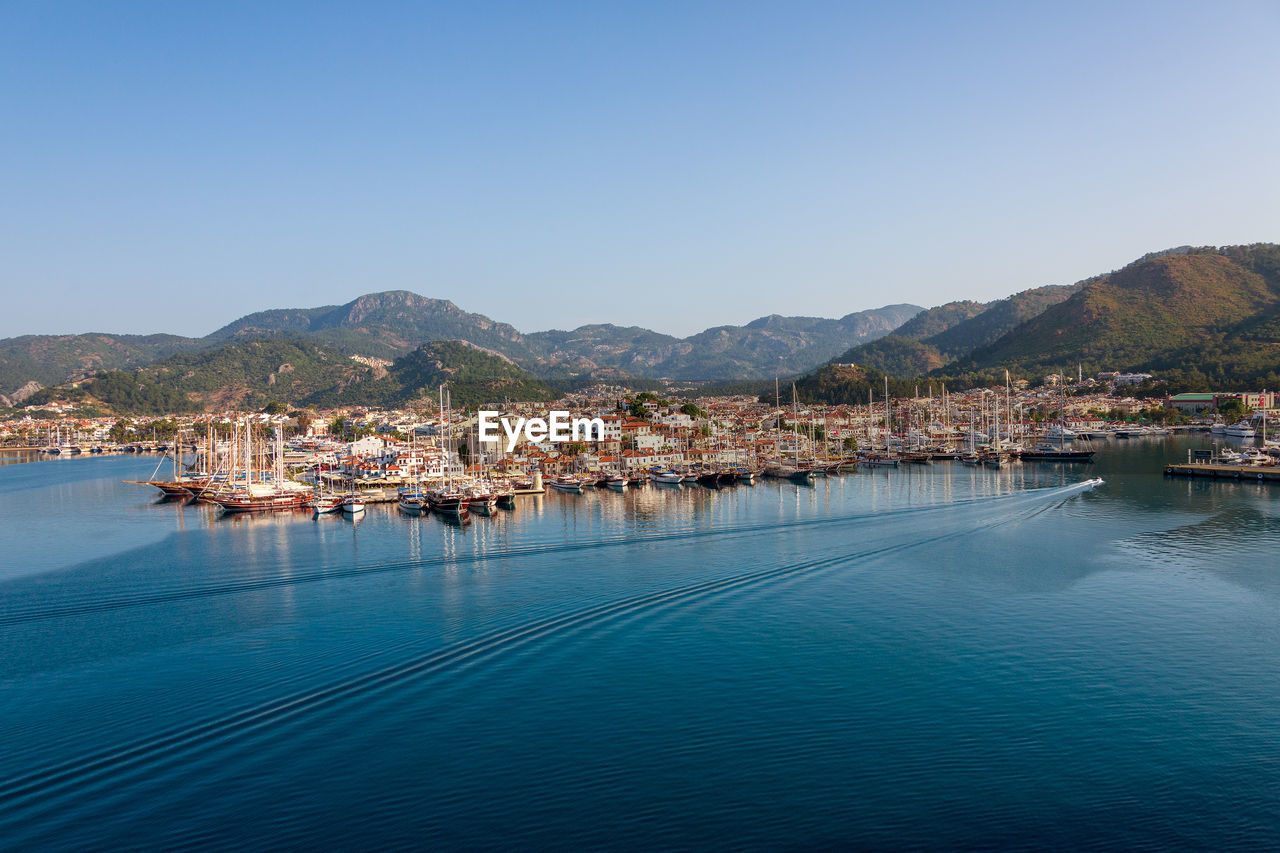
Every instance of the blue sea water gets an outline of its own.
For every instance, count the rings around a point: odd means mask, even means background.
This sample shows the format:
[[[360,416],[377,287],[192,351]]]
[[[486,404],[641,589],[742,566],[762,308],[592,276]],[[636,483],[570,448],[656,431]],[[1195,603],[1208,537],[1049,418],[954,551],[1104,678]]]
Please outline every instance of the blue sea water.
[[[521,499],[514,511],[460,525],[372,505],[360,520],[292,514],[220,517],[211,507],[158,501],[151,490],[120,481],[149,475],[155,458],[105,457],[0,464],[0,846],[11,849],[515,847],[704,848],[850,847],[1155,849],[1275,847],[1280,836],[1280,485],[1164,479],[1160,467],[1200,439],[1111,442],[1091,465],[1019,464],[997,471],[946,464],[857,473],[804,486],[770,481],[720,490],[662,487]]]

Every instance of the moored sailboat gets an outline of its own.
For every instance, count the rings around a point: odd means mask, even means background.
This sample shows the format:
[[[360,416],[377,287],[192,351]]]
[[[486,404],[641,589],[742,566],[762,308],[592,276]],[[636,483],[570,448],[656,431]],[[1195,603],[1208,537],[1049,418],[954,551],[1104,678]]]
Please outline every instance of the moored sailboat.
[[[236,470],[232,470],[230,480],[219,485],[217,489],[204,491],[203,498],[217,504],[226,512],[255,512],[305,508],[310,501],[312,490],[303,484],[285,480],[283,468],[283,436],[279,429],[275,430],[274,470],[272,480],[256,479],[253,460],[255,445],[253,439],[251,423],[246,419],[244,426],[243,457],[244,464],[243,479],[238,479]],[[259,448],[265,458],[265,446]],[[232,454],[233,468],[236,454]]]
[[[397,503],[399,510],[409,515],[420,516],[429,509],[426,499],[420,488],[416,486],[400,488],[397,493]]]
[[[342,507],[344,497],[335,493],[318,493],[312,498],[310,506],[315,515],[319,515],[333,513],[339,511]]]
[[[454,487],[451,461],[452,453],[449,415],[446,400],[445,384],[439,385],[440,401],[442,448],[446,459],[445,472],[446,480],[442,487],[430,490],[424,494],[432,512],[446,516],[461,518],[467,515],[470,503],[470,499],[468,495]]]
[[[572,475],[564,474],[551,479],[548,483],[552,488],[562,492],[577,493],[582,493],[582,482],[579,478]]]

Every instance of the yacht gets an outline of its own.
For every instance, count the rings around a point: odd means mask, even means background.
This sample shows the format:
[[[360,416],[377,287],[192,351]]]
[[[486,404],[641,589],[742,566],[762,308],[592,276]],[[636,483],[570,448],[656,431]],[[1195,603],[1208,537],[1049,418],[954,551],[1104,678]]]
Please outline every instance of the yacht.
[[[1060,446],[1041,444],[1029,450],[1024,450],[1021,454],[1022,460],[1033,461],[1083,462],[1091,461],[1095,452],[1091,450],[1082,450],[1066,449]]]
[[[549,480],[549,485],[553,488],[560,491],[575,493],[582,493],[582,483],[578,478],[571,475],[562,475]]]
[[[1053,440],[1068,441],[1072,441],[1078,437],[1078,433],[1071,429],[1060,423],[1056,423],[1048,426],[1046,430],[1046,438]]]
[[[1240,421],[1224,428],[1221,433],[1229,437],[1240,438],[1253,438],[1257,435],[1254,427],[1249,423],[1245,421]]]

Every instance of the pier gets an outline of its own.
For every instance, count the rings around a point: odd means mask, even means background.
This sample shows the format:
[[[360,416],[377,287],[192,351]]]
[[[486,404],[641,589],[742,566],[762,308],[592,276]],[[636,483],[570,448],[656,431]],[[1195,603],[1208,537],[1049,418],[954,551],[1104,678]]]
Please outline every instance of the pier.
[[[1164,471],[1165,476],[1179,476],[1203,478],[1245,480],[1267,482],[1280,482],[1280,466],[1250,466],[1203,462],[1170,464],[1165,466]]]

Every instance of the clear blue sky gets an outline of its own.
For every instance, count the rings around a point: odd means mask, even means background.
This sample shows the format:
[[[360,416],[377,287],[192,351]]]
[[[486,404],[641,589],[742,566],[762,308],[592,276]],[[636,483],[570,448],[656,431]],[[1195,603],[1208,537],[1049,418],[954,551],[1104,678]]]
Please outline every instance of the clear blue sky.
[[[1280,5],[1275,2],[1179,3],[499,3],[73,2],[9,0],[0,9],[0,335],[92,331],[204,333],[255,309],[339,304],[371,290],[410,289],[533,331],[599,321],[641,325],[677,335],[772,313],[836,316],[888,303],[997,298],[1027,287],[1075,281],[1169,246],[1280,241]]]

